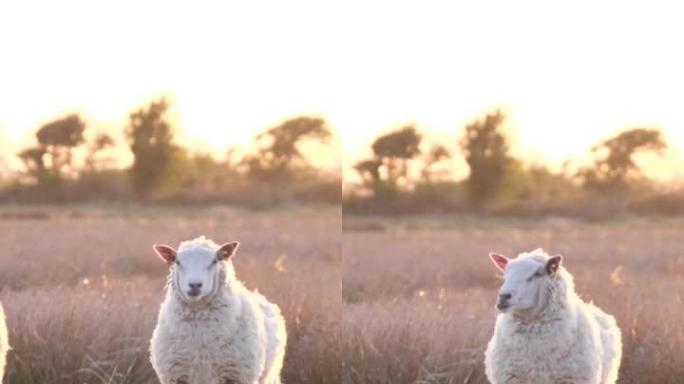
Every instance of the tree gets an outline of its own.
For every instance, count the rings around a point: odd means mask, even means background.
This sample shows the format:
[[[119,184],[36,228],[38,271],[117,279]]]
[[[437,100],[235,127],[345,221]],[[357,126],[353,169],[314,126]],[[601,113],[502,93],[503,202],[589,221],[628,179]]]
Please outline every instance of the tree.
[[[78,114],[72,114],[63,118],[55,120],[40,127],[36,134],[38,144],[19,153],[19,157],[23,160],[30,175],[34,177],[39,183],[44,183],[49,180],[57,182],[62,179],[67,172],[74,171],[72,161],[74,152],[84,141],[83,135],[86,125]]]
[[[298,117],[289,120],[260,134],[256,138],[259,146],[258,153],[245,156],[242,162],[246,167],[249,175],[259,179],[265,179],[272,180],[277,179],[284,180],[288,179],[296,168],[309,166],[299,147],[301,143],[307,140],[316,140],[324,142],[332,135],[324,119],[309,117]]]
[[[627,192],[631,183],[643,177],[642,173],[634,158],[637,153],[651,152],[660,153],[667,145],[660,131],[655,129],[635,128],[621,133],[612,138],[604,141],[592,148],[592,153],[598,156],[591,167],[586,167],[580,170],[578,174],[582,180],[585,188],[599,192]]]
[[[406,126],[397,130],[384,135],[376,139],[372,145],[372,149],[376,158],[381,162],[386,171],[387,176],[386,180],[392,187],[396,187],[400,179],[406,179],[408,172],[408,162],[412,159],[420,154],[420,145],[422,137],[417,131],[414,126]]]
[[[29,175],[35,178],[38,183],[42,183],[46,178],[48,173],[44,158],[46,151],[42,146],[38,146],[34,147],[28,148],[18,154],[19,158],[23,161]]]
[[[492,113],[488,113],[483,120],[477,120],[467,125],[465,129],[465,135],[459,143],[470,168],[470,173],[466,182],[469,199],[474,206],[481,207],[496,197],[503,182],[512,159],[508,154],[509,148],[507,140],[501,131],[501,126],[505,119],[505,114],[499,110]]]
[[[61,119],[56,120],[41,127],[36,134],[40,146],[44,148],[50,162],[50,167],[52,172],[56,177],[60,177],[65,169],[70,168],[72,164],[73,152],[84,140],[83,133],[86,127],[85,123],[81,119],[79,115],[73,114]]]
[[[382,162],[375,158],[359,161],[354,165],[354,169],[358,172],[362,180],[362,184],[372,190],[374,196],[380,196],[382,192],[381,190],[383,185],[380,173],[380,167],[382,166]]]
[[[174,156],[179,149],[173,142],[173,130],[165,117],[169,105],[165,99],[150,103],[147,108],[142,108],[130,114],[130,120],[127,132],[130,147],[134,157],[134,161],[130,171],[134,191],[141,196],[147,195],[156,189],[170,170]]]
[[[406,181],[408,177],[408,168],[409,162],[421,153],[420,146],[422,138],[414,126],[405,126],[377,138],[372,144],[373,158],[358,162],[354,167],[367,187],[371,189],[376,197],[382,196],[387,197],[397,193],[400,181]]]

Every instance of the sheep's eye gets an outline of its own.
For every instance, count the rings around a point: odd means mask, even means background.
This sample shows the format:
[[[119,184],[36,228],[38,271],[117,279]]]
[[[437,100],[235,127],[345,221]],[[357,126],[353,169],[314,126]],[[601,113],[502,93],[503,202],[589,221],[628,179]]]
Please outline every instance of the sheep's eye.
[[[174,261],[177,266],[181,267],[181,264],[180,263],[177,259]]]
[[[215,266],[218,262],[218,259],[214,259],[209,266],[208,269],[210,269]]]
[[[536,273],[531,276],[527,279],[528,282],[533,280],[535,278],[543,276],[543,273],[541,271],[537,271]]]

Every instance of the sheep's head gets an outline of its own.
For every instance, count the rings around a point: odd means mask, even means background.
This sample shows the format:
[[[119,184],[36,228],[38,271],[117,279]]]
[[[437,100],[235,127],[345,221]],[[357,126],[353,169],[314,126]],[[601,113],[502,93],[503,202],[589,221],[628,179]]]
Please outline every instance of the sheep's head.
[[[559,275],[567,273],[561,268],[562,255],[549,256],[540,249],[527,253],[523,253],[515,259],[511,259],[496,253],[489,253],[490,257],[495,266],[504,273],[504,281],[499,291],[496,307],[500,312],[527,313],[541,311],[548,305],[551,297],[558,292],[566,290],[564,278]]]
[[[226,277],[234,275],[231,258],[236,252],[239,244],[236,240],[219,246],[209,239],[201,238],[181,243],[178,251],[168,245],[156,244],[153,247],[158,256],[169,265],[170,269],[169,283],[177,292],[182,299],[189,302],[201,301],[207,297],[217,293],[225,283]]]

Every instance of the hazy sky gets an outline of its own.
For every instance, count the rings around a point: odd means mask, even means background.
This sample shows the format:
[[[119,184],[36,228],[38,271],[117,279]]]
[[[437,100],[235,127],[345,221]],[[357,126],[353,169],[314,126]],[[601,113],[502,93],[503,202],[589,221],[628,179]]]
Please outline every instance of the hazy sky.
[[[684,26],[675,7],[652,1],[631,4],[623,1],[554,3],[548,2],[431,2],[369,1],[359,2],[289,1],[217,2],[122,1],[114,2],[72,1],[50,2],[17,1],[0,3],[0,138],[4,151],[29,143],[31,133],[41,124],[68,111],[83,111],[92,125],[114,129],[125,124],[128,111],[164,93],[172,94],[183,136],[194,144],[205,141],[215,150],[249,143],[255,133],[288,117],[306,113],[325,116],[343,140],[343,158],[346,164],[359,159],[376,134],[412,121],[447,143],[455,143],[466,122],[499,105],[509,109],[517,153],[557,163],[567,157],[584,155],[592,144],[622,129],[637,126],[660,126],[679,151],[684,151],[684,59],[681,48]],[[322,163],[338,164],[341,158],[335,153],[320,154]],[[682,164],[668,168],[683,175]]]

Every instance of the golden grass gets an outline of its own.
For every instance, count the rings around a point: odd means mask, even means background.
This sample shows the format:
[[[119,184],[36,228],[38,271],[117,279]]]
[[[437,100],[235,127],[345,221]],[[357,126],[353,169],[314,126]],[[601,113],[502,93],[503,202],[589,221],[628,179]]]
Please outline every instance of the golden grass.
[[[624,334],[624,354],[620,383],[679,383],[684,375],[684,246],[684,220],[629,220],[598,225],[558,220],[527,221],[475,220],[424,217],[408,219],[346,218],[342,235],[339,210],[287,210],[257,213],[226,209],[189,210],[183,209],[47,209],[40,207],[27,213],[15,208],[0,215],[0,299],[5,307],[12,346],[5,380],[6,384],[157,383],[148,360],[148,344],[163,293],[166,269],[150,249],[153,242],[172,243],[203,234],[220,241],[238,239],[243,243],[235,261],[239,277],[280,305],[288,323],[289,342],[283,377],[286,384],[303,383],[485,383],[482,355],[493,328],[495,294],[500,282],[486,255],[491,249],[510,255],[537,247],[564,254],[566,266],[575,277],[579,294],[615,315]]]
[[[364,231],[365,225],[355,225],[356,218],[346,218],[343,247],[344,347],[346,358],[345,382],[353,383],[487,383],[483,370],[483,353],[492,332],[496,313],[493,306],[500,281],[486,254],[492,249],[514,257],[520,251],[542,247],[550,252],[565,254],[565,265],[575,277],[578,292],[615,316],[623,332],[624,352],[619,383],[681,383],[684,376],[684,256],[684,222],[676,220],[655,222],[636,220],[604,224],[586,224],[555,220],[529,221],[484,221],[468,222],[447,219],[395,220],[376,219],[372,231]],[[376,230],[379,222],[385,230]]]
[[[166,267],[153,253],[151,245],[157,241],[176,245],[181,240],[204,234],[218,241],[237,239],[243,244],[235,260],[238,276],[249,287],[258,289],[281,307],[286,318],[288,330],[288,346],[283,376],[285,383],[339,383],[341,371],[340,216],[339,211],[327,208],[321,212],[303,210],[256,213],[217,209],[155,213],[154,209],[123,213],[109,210],[79,210],[66,213],[55,209],[40,215],[16,215],[17,209],[0,219],[0,267],[0,298],[5,308],[13,351],[9,355],[5,382],[15,384],[158,383],[148,361],[149,340],[164,293]]]

